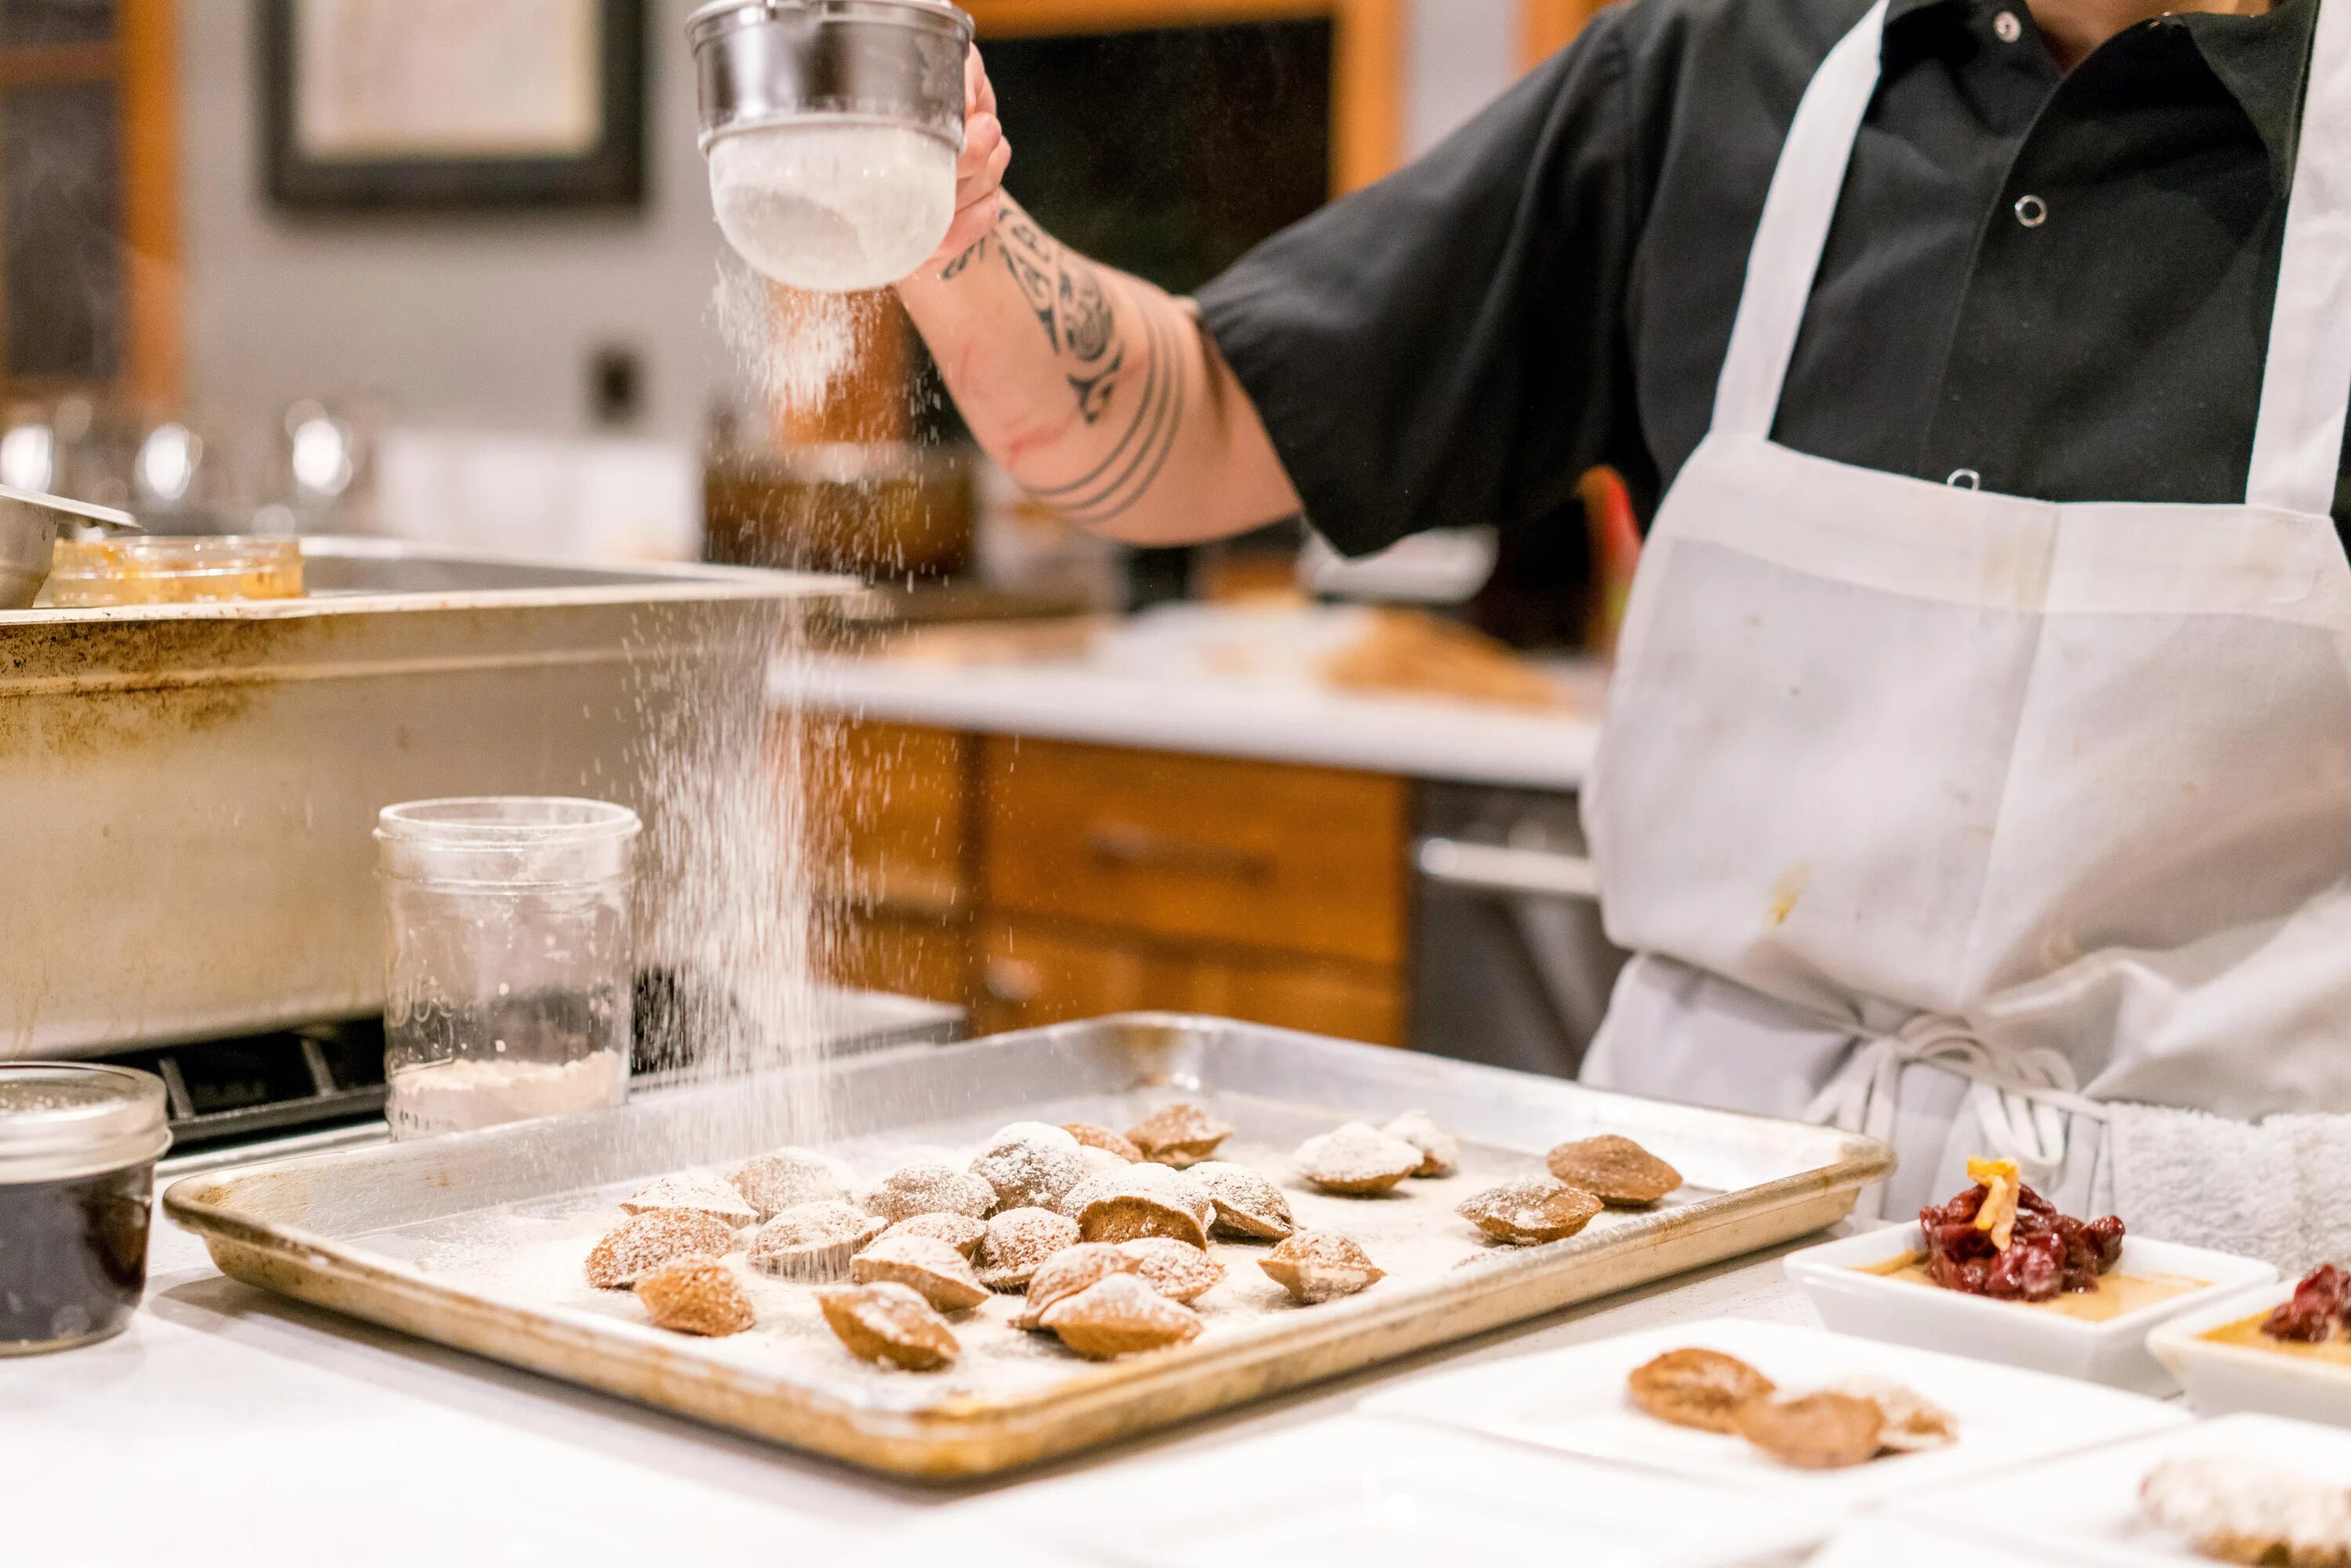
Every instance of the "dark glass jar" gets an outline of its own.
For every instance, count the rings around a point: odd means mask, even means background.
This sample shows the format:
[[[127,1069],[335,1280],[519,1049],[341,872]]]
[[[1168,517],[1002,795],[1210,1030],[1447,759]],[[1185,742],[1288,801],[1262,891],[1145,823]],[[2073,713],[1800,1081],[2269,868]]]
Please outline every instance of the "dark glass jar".
[[[153,1165],[169,1145],[163,1082],[151,1074],[118,1067],[68,1063],[0,1063],[0,1355],[68,1348],[109,1337],[127,1326],[144,1290]]]

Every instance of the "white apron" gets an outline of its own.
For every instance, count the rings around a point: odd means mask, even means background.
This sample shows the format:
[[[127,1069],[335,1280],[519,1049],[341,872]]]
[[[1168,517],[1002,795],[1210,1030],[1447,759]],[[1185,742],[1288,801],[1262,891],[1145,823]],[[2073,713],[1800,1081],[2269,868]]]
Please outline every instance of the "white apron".
[[[1611,937],[1635,952],[1584,1069],[1586,1081],[1648,1094],[1820,1120],[1891,1138],[1903,1160],[1885,1203],[1895,1213],[1965,1186],[1960,1163],[1979,1152],[2021,1157],[2034,1181],[2075,1212],[2112,1195],[2110,1103],[2193,1107],[2244,1122],[2285,1111],[2351,1112],[2351,571],[2330,515],[2351,387],[2351,0],[2327,0],[2319,17],[2247,496],[2242,505],[2053,504],[1845,466],[1769,440],[1785,372],[1878,67],[1883,0],[1831,52],[1803,97],[1768,192],[1708,434],[1664,499],[1635,585],[1585,812]]]

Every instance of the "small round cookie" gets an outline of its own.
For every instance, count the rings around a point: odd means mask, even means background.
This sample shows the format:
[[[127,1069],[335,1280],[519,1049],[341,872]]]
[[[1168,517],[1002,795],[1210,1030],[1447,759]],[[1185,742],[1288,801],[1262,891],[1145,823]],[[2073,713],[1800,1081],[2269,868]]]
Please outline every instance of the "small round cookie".
[[[1886,1424],[1880,1434],[1880,1448],[1892,1452],[1915,1452],[1948,1446],[1959,1438],[1959,1425],[1955,1416],[1907,1385],[1887,1378],[1866,1374],[1848,1375],[1827,1384],[1821,1391],[1867,1399],[1877,1406]]]
[[[1127,1139],[1139,1149],[1146,1160],[1179,1168],[1213,1157],[1218,1145],[1230,1136],[1234,1129],[1194,1105],[1180,1103],[1162,1109],[1126,1133]]]
[[[1077,1139],[1060,1126],[1034,1122],[1019,1122],[1000,1129],[970,1165],[970,1174],[991,1186],[995,1208],[1051,1207],[1085,1176],[1085,1168]]]
[[[1081,1242],[1078,1222],[1049,1209],[1032,1207],[1002,1210],[988,1220],[975,1258],[979,1281],[995,1291],[1012,1291],[1027,1289],[1040,1267],[1054,1255]]]
[[[975,1274],[970,1261],[947,1242],[924,1237],[904,1235],[878,1239],[850,1260],[850,1278],[858,1284],[889,1281],[905,1285],[919,1293],[933,1308],[944,1313],[967,1311],[988,1298],[990,1291]]]
[[[1419,1170],[1426,1157],[1420,1148],[1360,1121],[1346,1124],[1331,1133],[1310,1138],[1299,1146],[1294,1158],[1305,1179],[1325,1191],[1348,1196],[1371,1196],[1385,1193]]]
[[[1633,1403],[1648,1415],[1674,1425],[1723,1434],[1736,1432],[1735,1415],[1740,1405],[1775,1393],[1775,1385],[1760,1371],[1737,1357],[1705,1348],[1685,1348],[1666,1352],[1637,1367],[1627,1376],[1627,1393]]]
[[[693,1210],[655,1209],[631,1216],[598,1241],[586,1259],[586,1277],[592,1287],[604,1290],[631,1289],[639,1277],[662,1264],[690,1256],[717,1258],[734,1247],[736,1229],[726,1222]]]
[[[1179,1302],[1189,1303],[1223,1281],[1225,1267],[1207,1252],[1187,1243],[1161,1236],[1151,1236],[1118,1243],[1119,1249],[1136,1260],[1139,1275],[1162,1295]]]
[[[1134,1163],[1109,1150],[1091,1145],[1081,1145],[1079,1151],[1084,1178],[1110,1172],[1118,1171]]]
[[[977,1218],[960,1214],[935,1212],[917,1215],[892,1225],[876,1239],[877,1243],[894,1236],[919,1236],[947,1243],[967,1259],[973,1258],[987,1233],[987,1224]]]
[[[915,1163],[893,1171],[861,1196],[862,1207],[891,1224],[925,1213],[944,1212],[984,1218],[996,1205],[995,1189],[985,1180],[941,1163]]]
[[[1139,1261],[1115,1246],[1105,1244],[1081,1244],[1063,1249],[1040,1264],[1029,1284],[1024,1309],[1015,1326],[1030,1330],[1042,1328],[1041,1313],[1057,1302],[1087,1288],[1113,1274],[1139,1273]]]
[[[845,1164],[805,1148],[788,1146],[741,1163],[727,1173],[726,1179],[756,1211],[761,1222],[792,1207],[820,1201],[849,1201],[852,1190],[852,1176]]]
[[[757,1321],[753,1306],[740,1282],[725,1264],[714,1259],[699,1257],[677,1260],[663,1265],[639,1277],[632,1290],[656,1327],[702,1337],[726,1337],[751,1329]]]
[[[712,1176],[664,1176],[623,1199],[620,1207],[629,1214],[667,1210],[704,1213],[737,1228],[756,1223],[761,1218],[733,1186]]]
[[[1213,1233],[1234,1239],[1280,1240],[1292,1234],[1296,1225],[1286,1197],[1267,1177],[1249,1166],[1228,1162],[1207,1161],[1188,1168],[1185,1174],[1205,1187],[1214,1206]]]
[[[1392,1120],[1381,1130],[1421,1150],[1424,1157],[1421,1167],[1412,1174],[1416,1176],[1431,1178],[1451,1176],[1458,1171],[1458,1140],[1440,1127],[1426,1112],[1415,1109]]]
[[[1116,1242],[1150,1235],[1167,1236],[1205,1248],[1216,1208],[1206,1189],[1183,1172],[1148,1161],[1083,1181],[1064,1199],[1063,1211],[1077,1219],[1084,1241]]]
[[[1792,1398],[1764,1397],[1742,1404],[1733,1415],[1736,1430],[1757,1447],[1791,1467],[1817,1469],[1849,1468],[1875,1458],[1883,1446],[1884,1416],[1875,1401],[1825,1391]]]
[[[1458,1205],[1456,1211],[1494,1239],[1515,1245],[1537,1245],[1562,1239],[1579,1232],[1604,1207],[1596,1196],[1546,1176],[1532,1176],[1498,1186],[1476,1195]]]
[[[749,1263],[766,1272],[804,1283],[839,1280],[846,1274],[852,1257],[887,1228],[880,1218],[844,1202],[822,1201],[792,1207],[778,1214],[751,1236],[747,1250]]]
[[[1611,1207],[1646,1207],[1683,1186],[1682,1174],[1633,1140],[1611,1134],[1558,1145],[1547,1154],[1546,1166],[1552,1176],[1564,1183],[1590,1192]]]
[[[1335,1232],[1299,1231],[1282,1242],[1259,1261],[1262,1270],[1282,1286],[1301,1304],[1311,1305],[1357,1293],[1385,1277],[1353,1239]]]
[[[1129,1139],[1121,1134],[1092,1124],[1074,1123],[1061,1124],[1081,1145],[1113,1155],[1125,1163],[1139,1163],[1144,1157],[1143,1152]]]
[[[1041,1322],[1074,1352],[1090,1359],[1111,1359],[1187,1342],[1204,1332],[1200,1319],[1187,1308],[1166,1298],[1136,1275],[1114,1274],[1056,1302],[1041,1313]]]
[[[826,1289],[818,1292],[819,1306],[828,1324],[849,1351],[865,1361],[893,1365],[908,1371],[929,1371],[947,1364],[960,1354],[960,1345],[948,1324],[914,1290],[898,1283],[885,1281]]]

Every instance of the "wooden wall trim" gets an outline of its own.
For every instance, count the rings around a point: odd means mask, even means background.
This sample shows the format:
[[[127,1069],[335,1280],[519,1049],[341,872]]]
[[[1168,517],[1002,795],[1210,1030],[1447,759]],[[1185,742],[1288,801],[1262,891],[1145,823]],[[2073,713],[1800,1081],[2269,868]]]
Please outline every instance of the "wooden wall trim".
[[[1330,17],[1334,25],[1332,146],[1333,193],[1343,193],[1369,183],[1399,167],[1404,152],[1405,0],[963,0],[978,26],[983,45],[987,37],[1067,33],[1092,33]]]
[[[177,402],[183,388],[183,310],[179,189],[180,146],[176,0],[119,0],[118,28],[122,196],[121,235],[125,247],[124,284],[127,332],[124,380],[131,393],[141,401],[166,404]]]

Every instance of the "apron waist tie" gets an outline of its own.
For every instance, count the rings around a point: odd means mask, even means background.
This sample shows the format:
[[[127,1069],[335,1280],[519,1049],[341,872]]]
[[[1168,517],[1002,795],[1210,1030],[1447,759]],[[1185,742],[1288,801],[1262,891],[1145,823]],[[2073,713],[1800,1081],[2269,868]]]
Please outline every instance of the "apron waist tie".
[[[1852,1052],[1806,1108],[1802,1119],[1893,1144],[1900,1077],[1914,1062],[1938,1067],[1969,1082],[1963,1113],[1972,1111],[1980,1132],[1982,1154],[2015,1161],[2024,1180],[2039,1187],[2051,1184],[2064,1166],[2067,1146],[2066,1114],[2105,1119],[2104,1104],[2082,1095],[2072,1063],[2060,1052],[2049,1048],[1995,1046],[1979,1036],[1964,1019],[1922,1012],[1892,1034],[1868,1037]],[[1883,1182],[1865,1189],[1855,1215],[1872,1218],[1883,1217]]]

